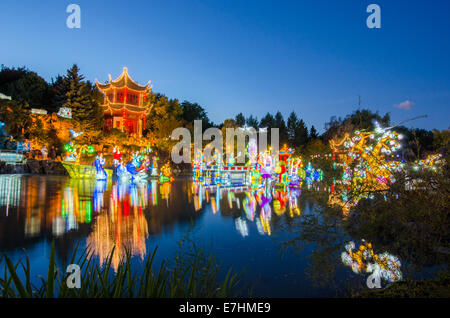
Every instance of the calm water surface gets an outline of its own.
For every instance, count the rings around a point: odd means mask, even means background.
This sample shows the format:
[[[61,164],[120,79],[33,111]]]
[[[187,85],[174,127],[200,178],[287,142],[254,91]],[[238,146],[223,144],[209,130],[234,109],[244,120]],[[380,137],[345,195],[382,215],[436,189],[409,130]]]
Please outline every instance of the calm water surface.
[[[325,297],[344,296],[350,286],[364,286],[368,274],[358,274],[342,263],[341,255],[349,241],[361,242],[361,237],[352,238],[338,225],[344,216],[326,211],[328,202],[333,198],[327,185],[316,185],[289,192],[272,192],[267,198],[244,187],[223,189],[210,188],[197,185],[187,178],[180,178],[171,183],[159,184],[155,181],[138,184],[123,184],[76,180],[65,177],[20,175],[1,175],[0,180],[0,249],[16,260],[23,258],[25,249],[30,258],[33,276],[38,283],[37,275],[46,276],[51,239],[55,239],[57,261],[62,264],[68,261],[77,241],[83,247],[90,246],[99,259],[103,261],[114,244],[119,252],[115,254],[112,265],[117,266],[126,248],[131,249],[133,256],[133,266],[137,271],[142,265],[142,259],[158,247],[157,257],[159,261],[173,257],[181,237],[191,232],[198,244],[214,254],[220,263],[221,275],[225,274],[231,266],[237,272],[242,272],[242,279],[249,286],[253,287],[253,296],[292,297]],[[403,262],[400,267],[404,277],[412,275]]]

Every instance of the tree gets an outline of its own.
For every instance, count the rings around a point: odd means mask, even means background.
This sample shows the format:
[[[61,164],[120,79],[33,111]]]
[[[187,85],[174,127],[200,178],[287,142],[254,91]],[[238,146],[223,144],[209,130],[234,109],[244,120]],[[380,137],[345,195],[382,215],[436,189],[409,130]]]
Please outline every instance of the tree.
[[[278,128],[279,130],[279,141],[280,147],[288,142],[287,130],[285,122],[283,116],[280,111],[278,111],[275,116],[274,119],[274,128]]]
[[[432,131],[428,131],[423,129],[408,128],[404,126],[398,126],[393,129],[398,133],[401,134],[403,137],[401,141],[402,146],[401,150],[403,158],[411,160],[422,159],[426,153],[436,151],[434,144],[435,139],[434,138],[435,136]]]
[[[234,119],[228,118],[230,119],[225,119],[223,123],[221,128],[222,136],[224,147],[224,152],[223,150],[224,155],[224,159],[229,159],[229,154],[231,157],[231,154],[225,152],[227,151],[226,146],[227,135],[226,132],[227,128],[234,128],[235,130],[239,128],[239,127]],[[236,137],[234,137],[233,142],[234,146],[233,148],[234,156],[238,155],[237,154],[237,141]]]
[[[79,67],[75,64],[67,72],[66,79],[69,84],[69,90],[66,94],[66,101],[62,106],[71,108],[72,112],[72,118],[79,122],[81,125],[82,129],[97,129],[101,123],[103,118],[103,114],[99,106],[101,98],[100,94],[93,84],[84,81],[84,76],[79,73]]]
[[[433,146],[436,151],[440,151],[447,152],[450,146],[450,130],[444,130],[440,131],[436,129],[433,129]]]
[[[287,122],[287,130],[288,140],[290,145],[294,146],[296,139],[296,131],[298,130],[298,126],[299,122],[296,114],[292,111],[289,116]]]
[[[66,103],[67,99],[67,93],[69,92],[70,88],[70,84],[67,78],[63,76],[58,75],[55,81],[52,81],[52,83],[51,87],[53,91],[54,96],[52,106],[52,112],[57,112],[59,109],[61,107]]]
[[[310,140],[313,140],[318,138],[318,133],[314,125],[312,125],[310,130],[309,137]]]
[[[242,113],[238,113],[240,114],[237,114],[234,120],[237,126],[238,125],[239,127],[243,127],[245,125],[246,121],[244,115]]]
[[[412,141],[413,150],[417,158],[420,159],[423,157],[422,155],[427,152],[432,152],[433,150],[433,133],[430,131],[423,129],[412,129],[413,138]]]
[[[384,116],[380,116],[377,111],[376,113],[366,109],[361,110],[357,110],[351,114],[347,115],[345,119],[340,118],[336,118],[336,116],[332,116],[329,122],[325,123],[325,133],[321,136],[327,141],[333,138],[342,138],[346,132],[351,134],[354,130],[373,130],[376,122],[383,127],[389,126],[390,122],[390,117],[388,112]]]
[[[287,130],[287,136],[289,144],[293,147],[297,147],[305,144],[308,140],[308,131],[306,125],[302,119],[299,120],[295,112],[291,112],[288,118],[286,132]]]
[[[173,143],[170,139],[170,135],[175,128],[182,126],[183,120],[183,111],[177,99],[168,99],[166,96],[159,93],[151,93],[150,98],[150,104],[153,105],[149,115],[147,118],[147,128],[154,137],[159,147],[167,151]]]
[[[12,97],[12,99],[21,103],[27,103],[32,108],[42,108],[47,109],[51,106],[52,92],[47,82],[41,77],[34,72],[32,72],[24,68],[7,68],[3,66],[0,72],[0,92]]]
[[[267,127],[269,129],[275,126],[275,120],[273,116],[269,113],[267,113],[260,121],[259,127],[261,128],[265,128]]]
[[[301,118],[298,125],[298,129],[296,132],[297,139],[298,141],[298,145],[303,145],[307,143],[309,138],[308,134],[308,130],[306,126],[306,125],[302,119]]]
[[[89,90],[90,104],[91,107],[88,110],[90,114],[89,124],[91,128],[98,129],[104,127],[104,112],[100,105],[102,104],[103,100],[103,94],[97,89],[96,85],[87,80],[87,85]]]
[[[194,120],[202,120],[202,129],[203,131],[213,126],[208,117],[207,113],[203,107],[196,103],[191,103],[187,101],[183,101],[181,104],[182,115],[182,119],[183,123],[186,128],[190,129],[192,135],[193,134]]]
[[[267,132],[268,144],[269,146],[271,143],[271,128],[275,127],[275,120],[273,116],[269,113],[267,113],[261,120],[259,124],[259,128],[267,128]]]
[[[258,128],[258,121],[256,117],[253,117],[253,115],[250,115],[246,120],[245,124],[249,127],[252,127],[256,129]]]
[[[239,127],[234,119],[228,118],[230,119],[225,119],[222,125],[221,130],[224,137],[226,133],[226,128],[235,128],[235,129]]]
[[[29,106],[26,102],[21,102],[14,100],[0,100],[0,121],[4,122],[6,123],[5,130],[7,134],[12,136],[15,140],[22,140],[25,136],[25,138],[29,137],[29,132],[32,131],[31,127],[33,123],[30,115]]]

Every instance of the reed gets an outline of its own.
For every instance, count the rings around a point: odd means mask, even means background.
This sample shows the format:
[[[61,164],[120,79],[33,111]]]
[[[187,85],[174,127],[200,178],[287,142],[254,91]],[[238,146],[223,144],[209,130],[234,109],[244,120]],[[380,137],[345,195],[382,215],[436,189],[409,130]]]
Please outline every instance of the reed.
[[[173,269],[167,266],[167,262],[163,261],[159,267],[155,269],[155,258],[157,247],[145,258],[142,272],[133,272],[131,268],[131,254],[129,250],[115,272],[112,267],[113,248],[104,264],[99,264],[96,258],[92,256],[88,248],[84,249],[77,259],[78,243],[71,257],[70,264],[76,264],[80,265],[81,283],[81,288],[69,288],[66,282],[70,274],[63,271],[58,267],[55,261],[55,248],[53,240],[51,247],[47,278],[40,277],[41,283],[38,287],[32,284],[30,262],[28,256],[25,251],[25,261],[21,260],[14,264],[8,256],[4,254],[0,255],[0,265],[4,264],[3,278],[0,271],[0,296],[6,298],[141,298],[169,298],[176,297],[180,298],[203,297],[235,297],[240,293],[237,289],[239,280],[238,275],[229,270],[224,280],[218,283],[217,272],[208,275],[208,279],[213,279],[213,283],[206,288],[202,284],[202,280],[198,280],[199,275],[204,275],[205,266],[204,261],[193,262],[190,267],[180,268],[176,265]],[[208,267],[214,268],[213,259],[207,259]]]

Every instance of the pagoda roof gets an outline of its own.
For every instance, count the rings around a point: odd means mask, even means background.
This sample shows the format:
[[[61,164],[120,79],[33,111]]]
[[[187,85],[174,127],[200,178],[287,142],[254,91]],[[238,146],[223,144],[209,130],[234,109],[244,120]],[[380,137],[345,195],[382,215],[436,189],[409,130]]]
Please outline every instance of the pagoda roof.
[[[148,86],[150,85],[150,81],[144,86],[141,85],[137,83],[133,80],[131,78],[128,74],[127,68],[125,66],[122,73],[117,79],[113,80],[111,79],[111,75],[109,75],[109,82],[108,82],[104,84],[100,83],[96,80],[96,84],[99,90],[104,91],[111,88],[127,88],[138,91],[142,91],[144,92],[152,89],[152,86]]]
[[[111,114],[116,113],[125,109],[129,112],[133,112],[137,113],[148,114],[151,108],[151,107],[140,106],[121,103],[108,103],[104,105],[102,105],[104,112],[110,113]]]

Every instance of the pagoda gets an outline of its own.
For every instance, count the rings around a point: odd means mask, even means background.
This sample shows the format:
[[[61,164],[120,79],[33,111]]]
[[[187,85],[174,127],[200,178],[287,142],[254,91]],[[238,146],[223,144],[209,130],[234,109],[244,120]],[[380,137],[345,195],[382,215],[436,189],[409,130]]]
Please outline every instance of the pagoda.
[[[131,79],[125,66],[121,75],[117,79],[113,80],[109,74],[109,82],[102,84],[96,80],[96,86],[101,91],[104,96],[104,101],[102,105],[105,121],[105,129],[108,130],[115,128],[119,129],[129,135],[133,134],[140,137],[146,126],[146,118],[152,107],[147,100],[152,88],[150,81],[144,86],[140,85]]]

